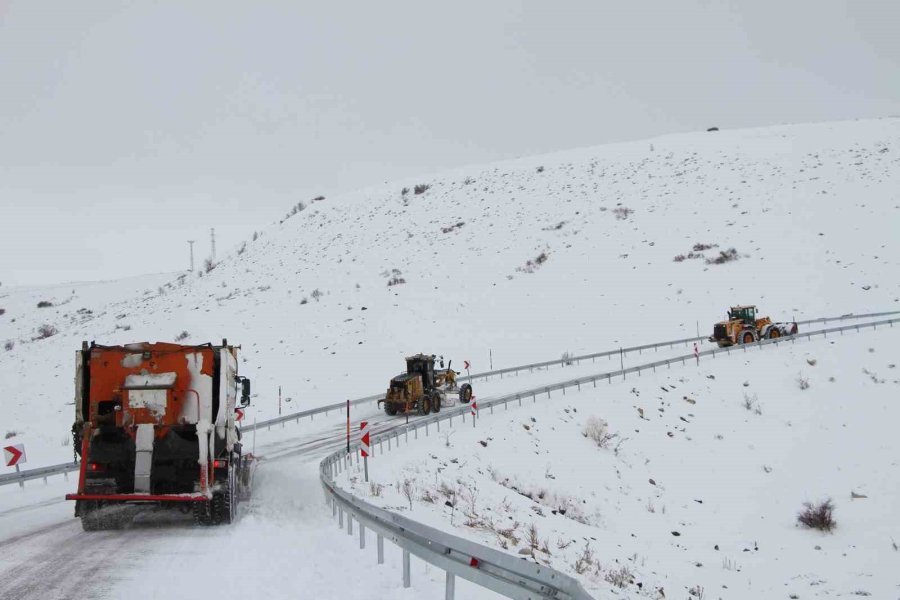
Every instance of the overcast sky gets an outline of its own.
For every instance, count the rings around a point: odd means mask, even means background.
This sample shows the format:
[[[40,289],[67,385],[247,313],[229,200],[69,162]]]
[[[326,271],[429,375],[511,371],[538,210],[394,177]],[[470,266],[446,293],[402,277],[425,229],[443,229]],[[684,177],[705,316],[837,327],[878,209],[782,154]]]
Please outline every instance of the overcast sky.
[[[187,239],[197,239],[197,259],[209,253],[209,227],[216,227],[220,252],[283,215],[297,201],[443,168],[680,131],[900,115],[900,1],[658,1],[606,2],[597,0],[406,2],[265,0],[140,1],[0,0],[0,282],[7,285],[98,279],[186,268],[188,262]]]

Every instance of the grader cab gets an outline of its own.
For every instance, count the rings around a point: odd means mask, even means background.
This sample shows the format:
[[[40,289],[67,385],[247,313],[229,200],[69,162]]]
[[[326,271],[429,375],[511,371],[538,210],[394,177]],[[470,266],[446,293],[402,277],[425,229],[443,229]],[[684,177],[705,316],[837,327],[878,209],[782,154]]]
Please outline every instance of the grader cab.
[[[418,354],[406,358],[407,372],[392,378],[384,399],[379,400],[379,405],[383,403],[386,414],[393,415],[415,411],[422,415],[440,411],[442,407],[447,401],[447,392],[458,390],[460,402],[467,403],[472,399],[472,387],[468,383],[458,387],[456,381],[456,372],[450,368],[435,370],[435,355]]]

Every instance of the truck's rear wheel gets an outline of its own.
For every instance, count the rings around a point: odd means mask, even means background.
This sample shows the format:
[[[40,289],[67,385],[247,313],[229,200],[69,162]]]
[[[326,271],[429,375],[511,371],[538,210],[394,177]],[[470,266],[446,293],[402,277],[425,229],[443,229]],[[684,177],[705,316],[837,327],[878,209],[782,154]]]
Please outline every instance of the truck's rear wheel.
[[[776,339],[780,337],[781,337],[781,333],[779,329],[778,328],[773,326],[769,331],[769,336],[768,334],[769,339]]]
[[[199,501],[193,503],[194,515],[195,522],[200,525],[208,526],[213,524],[212,511],[212,501]]]
[[[394,416],[398,413],[396,405],[390,402],[384,402],[384,407],[385,413],[389,416]]]
[[[418,412],[421,416],[428,415],[431,411],[431,398],[427,395],[423,395],[420,399],[418,403]]]
[[[442,394],[436,390],[432,395],[431,404],[431,410],[435,413],[439,413],[441,409],[442,399]]]
[[[471,400],[472,396],[472,386],[467,383],[461,386],[459,392],[459,398],[460,402],[464,404],[468,404]]]
[[[102,529],[101,524],[97,501],[83,500],[79,500],[79,509],[82,526],[84,531],[97,531]]]
[[[743,344],[750,344],[754,342],[755,341],[755,337],[753,333],[748,331],[749,332],[744,332],[741,339]]]

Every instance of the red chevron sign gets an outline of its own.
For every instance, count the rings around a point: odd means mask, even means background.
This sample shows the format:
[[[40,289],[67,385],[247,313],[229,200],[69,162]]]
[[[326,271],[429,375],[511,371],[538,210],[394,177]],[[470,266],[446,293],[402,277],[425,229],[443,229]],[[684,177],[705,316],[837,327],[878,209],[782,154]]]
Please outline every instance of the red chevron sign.
[[[3,447],[6,466],[13,466],[26,462],[24,446],[23,444],[17,444]]]

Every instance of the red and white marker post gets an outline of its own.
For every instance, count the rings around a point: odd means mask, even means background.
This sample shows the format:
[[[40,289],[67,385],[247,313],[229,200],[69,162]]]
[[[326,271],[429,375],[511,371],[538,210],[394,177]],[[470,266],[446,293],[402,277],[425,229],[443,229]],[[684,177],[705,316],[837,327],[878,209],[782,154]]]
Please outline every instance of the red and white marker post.
[[[470,370],[470,363],[468,360],[464,360],[464,368],[468,377],[470,377],[469,368]]]
[[[473,429],[475,427],[475,423],[477,415],[477,407],[476,396],[472,395],[471,412],[473,425]]]
[[[20,472],[20,464],[27,462],[25,453],[24,444],[13,444],[3,448],[4,456],[4,461],[7,466],[15,466],[16,472]],[[20,488],[24,488],[24,482],[19,481]]]
[[[360,423],[360,432],[361,436],[360,441],[360,453],[363,459],[364,464],[365,482],[368,482],[368,467],[367,460],[369,456],[370,444],[370,434],[367,420]]]

